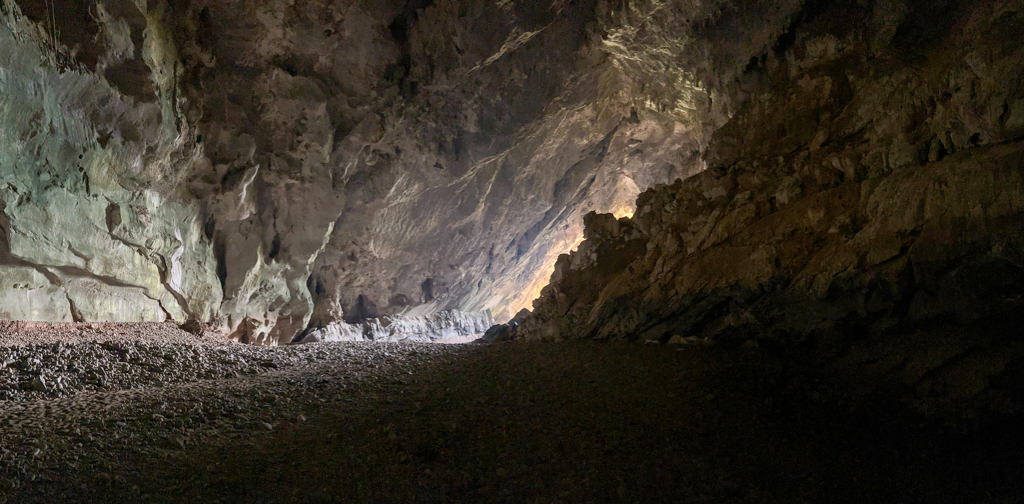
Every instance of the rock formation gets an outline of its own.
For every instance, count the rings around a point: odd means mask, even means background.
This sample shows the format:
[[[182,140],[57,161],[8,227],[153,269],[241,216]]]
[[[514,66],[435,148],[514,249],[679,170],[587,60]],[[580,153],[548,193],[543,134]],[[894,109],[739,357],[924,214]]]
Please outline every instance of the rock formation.
[[[521,337],[671,340],[673,336],[780,342],[822,339],[847,350],[858,335],[910,334],[925,324],[968,328],[1012,314],[1019,296],[1019,140],[1024,134],[1020,1],[819,0],[513,1],[491,3],[460,0],[246,2],[108,0],[61,2],[4,0],[0,13],[0,317],[19,320],[137,321],[170,320],[251,343],[282,344],[329,327],[368,327],[386,320],[428,320],[451,309],[507,321],[541,291],[558,256],[580,243],[584,215],[595,210],[580,250],[560,261],[534,315],[515,318]],[[949,359],[970,360],[977,338],[919,368],[934,377]]]
[[[304,343],[327,341],[419,341],[442,342],[465,342],[477,339],[495,324],[493,318],[489,314],[468,313],[451,310],[446,310],[430,316],[411,317],[398,315],[366,320],[355,324],[350,324],[343,321],[334,322],[323,328],[315,329],[302,336],[299,342]]]
[[[586,219],[586,239],[576,252],[562,256],[533,313],[517,325],[492,330],[493,337],[681,342],[693,340],[742,345],[810,366],[823,382],[859,397],[884,390],[904,398],[922,412],[962,415],[988,408],[1008,413],[1019,410],[1024,342],[1018,335],[1024,292],[1024,41],[1017,35],[1024,26],[1022,2],[808,2],[774,46],[751,59],[736,88],[737,113],[715,133],[704,158],[709,168],[699,175],[644,192],[631,219],[590,213]]]
[[[556,256],[578,241],[584,212],[628,210],[641,189],[692,173],[706,123],[687,120],[672,107],[685,107],[693,117],[711,116],[706,93],[678,75],[667,88],[631,80],[629,41],[607,45],[624,24],[615,20],[622,7],[560,2],[369,2],[335,1],[247,3],[194,1],[177,3],[112,0],[52,4],[36,0],[17,0],[0,6],[0,196],[3,212],[0,224],[0,317],[23,320],[195,320],[253,344],[287,342],[307,329],[398,314],[426,317],[448,308],[490,313],[502,321],[528,303],[543,284]]]

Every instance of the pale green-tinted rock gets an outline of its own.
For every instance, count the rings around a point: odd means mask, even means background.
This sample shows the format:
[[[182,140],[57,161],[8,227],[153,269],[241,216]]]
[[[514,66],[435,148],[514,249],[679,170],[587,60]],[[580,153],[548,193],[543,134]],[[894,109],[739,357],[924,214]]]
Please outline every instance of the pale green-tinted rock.
[[[67,292],[74,311],[79,320],[87,322],[105,321],[118,322],[162,322],[168,318],[160,302],[149,297],[140,288],[113,286],[92,278],[75,278],[62,276],[61,280]]]
[[[21,266],[1,265],[0,270],[0,319],[13,320],[46,320],[58,322],[71,322],[73,319],[64,289],[53,285],[44,275],[34,268]]]
[[[140,102],[117,91],[100,75],[79,71],[67,71],[48,64],[31,30],[32,24],[15,10],[6,14],[0,29],[0,114],[0,199],[3,203],[4,237],[10,266],[48,271],[56,284],[32,289],[32,304],[11,305],[6,318],[67,321],[71,314],[86,320],[157,321],[169,318],[183,322],[189,315],[209,319],[221,300],[210,243],[205,239],[195,204],[184,205],[145,187],[167,187],[178,167],[170,160],[186,158],[170,101]],[[146,57],[163,89],[172,85],[173,51],[152,30],[146,34]],[[124,38],[112,32],[112,37],[130,45]],[[123,32],[124,27],[116,23],[109,26]],[[12,299],[23,298],[16,288]]]
[[[69,6],[57,24],[95,22],[91,41],[73,39],[22,16],[17,1],[3,3],[0,32],[0,188],[10,260],[53,271],[55,282],[77,282],[70,297],[80,318],[197,318],[253,342],[284,342],[306,329],[315,310],[320,325],[348,317],[397,315],[426,316],[447,308],[513,313],[539,290],[555,257],[579,240],[581,215],[593,209],[626,212],[641,189],[694,171],[692,153],[708,130],[694,121],[709,114],[711,91],[699,87],[691,75],[671,79],[671,90],[647,97],[626,66],[633,52],[653,54],[625,39],[609,47],[584,35],[588,19],[620,33],[608,13],[586,7],[567,17],[546,11],[544,24],[526,27],[519,13],[484,4],[461,16],[456,2],[440,1],[407,20],[408,44],[395,39],[390,26],[402,9],[394,3],[330,2],[297,12],[285,3],[268,2],[255,10],[234,2],[174,6],[107,0],[86,13]],[[673,19],[648,42],[686,48],[687,19]],[[227,38],[208,39],[211,18]],[[709,19],[717,10],[700,7],[692,18]],[[112,315],[115,309],[138,310],[134,315]],[[395,75],[404,58],[414,63]],[[726,117],[719,101],[716,121]],[[94,300],[75,299],[92,291]]]

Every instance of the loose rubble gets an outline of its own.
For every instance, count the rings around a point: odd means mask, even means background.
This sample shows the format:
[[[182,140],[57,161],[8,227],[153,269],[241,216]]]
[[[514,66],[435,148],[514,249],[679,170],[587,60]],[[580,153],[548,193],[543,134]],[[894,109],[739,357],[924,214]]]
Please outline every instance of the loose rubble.
[[[91,391],[105,392],[140,387],[157,387],[206,379],[229,378],[255,374],[295,363],[294,357],[285,357],[281,351],[267,351],[221,339],[200,339],[170,324],[141,323],[137,324],[69,324],[7,323],[0,339],[0,372],[0,401],[19,401],[65,397]],[[34,336],[39,343],[26,344]]]
[[[964,436],[885,408],[852,412],[812,399],[817,391],[760,349],[694,345],[532,344],[459,345],[341,342],[266,348],[221,345],[217,355],[274,355],[283,367],[234,378],[219,376],[155,387],[145,382],[124,384],[121,390],[82,391],[66,396],[22,395],[0,402],[0,503],[356,502],[889,502],[896,496],[907,502],[1012,502],[1024,472],[1019,425],[1008,423],[981,436]],[[181,344],[142,344],[134,353],[180,348]]]
[[[69,477],[75,481],[75,493],[83,488],[106,488],[126,480],[115,468],[123,458],[166,458],[169,453],[198,445],[213,445],[249,438],[259,432],[271,432],[284,424],[303,421],[352,384],[372,383],[392,375],[409,376],[412,370],[430,360],[448,359],[467,350],[465,345],[325,343],[279,347],[257,347],[226,341],[186,341],[195,337],[169,324],[105,325],[92,341],[67,342],[68,336],[93,327],[81,324],[22,324],[19,333],[0,334],[0,362],[0,482],[0,502],[51,502],[57,493],[68,499],[69,484],[59,483]],[[46,344],[10,344],[34,333]],[[37,491],[42,482],[66,487],[60,491],[49,488]],[[143,336],[134,341],[126,337],[139,330]],[[140,496],[130,494],[121,498],[133,500]],[[146,338],[146,327],[154,331]]]
[[[280,351],[260,351],[244,345],[168,344],[109,342],[99,343],[83,343],[73,344],[59,343],[8,348],[0,348],[0,401],[66,397],[85,391],[111,391],[143,386],[157,387],[206,379],[231,378],[243,375],[251,375],[293,364],[295,358]]]

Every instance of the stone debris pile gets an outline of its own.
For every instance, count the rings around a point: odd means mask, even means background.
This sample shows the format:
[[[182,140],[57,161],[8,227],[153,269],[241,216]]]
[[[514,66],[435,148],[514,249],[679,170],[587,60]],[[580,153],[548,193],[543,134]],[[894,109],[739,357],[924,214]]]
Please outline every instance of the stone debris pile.
[[[12,347],[0,347],[0,401],[64,397],[87,391],[108,391],[144,387],[157,387],[206,379],[229,378],[255,374],[294,363],[295,358],[283,356],[283,352],[242,345],[132,343],[107,341],[100,343],[57,343]]]

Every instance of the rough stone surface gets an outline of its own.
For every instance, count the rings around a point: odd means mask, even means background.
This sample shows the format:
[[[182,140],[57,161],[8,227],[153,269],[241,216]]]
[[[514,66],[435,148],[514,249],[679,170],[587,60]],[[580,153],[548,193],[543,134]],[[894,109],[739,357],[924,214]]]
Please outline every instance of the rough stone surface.
[[[120,0],[61,5],[58,17],[47,1],[16,0],[0,6],[0,208],[0,316],[9,319],[59,321],[199,321],[242,342],[274,344],[339,321],[353,323],[389,315],[427,316],[446,309],[488,311],[504,321],[535,297],[557,256],[579,241],[582,214],[592,210],[628,213],[637,194],[647,187],[701,170],[696,154],[729,112],[730,101],[700,81],[717,57],[736,69],[784,28],[799,1],[721,15],[722,2],[694,2],[683,11],[659,3],[630,5],[534,1],[491,4],[456,0],[392,2],[325,1],[264,3],[256,8],[240,2],[139,3]],[[746,33],[736,27],[763,18],[771,27]],[[733,40],[723,54],[703,50],[727,36]],[[729,26],[717,33],[699,31],[720,19]]]
[[[298,501],[629,502],[1015,502],[1020,498],[1024,390],[1024,51],[1024,2],[952,0],[403,1],[187,2],[1,0],[0,19],[0,319],[53,321],[0,323],[0,502]],[[422,345],[384,340],[459,338],[482,333],[488,345]],[[223,338],[269,346],[296,340],[367,340],[256,348]],[[539,291],[533,312],[519,310]]]
[[[1017,502],[1024,469],[1020,421],[993,426],[982,435],[964,435],[912,417],[893,424],[893,410],[836,410],[813,399],[821,384],[795,377],[794,369],[755,349],[689,348],[656,345],[548,344],[449,345],[350,342],[268,347],[221,344],[222,356],[273,358],[281,367],[241,378],[185,376],[185,380],[154,387],[144,379],[124,387],[53,397],[30,392],[13,401],[0,401],[0,503],[343,502],[646,502],[663,503],[826,502]],[[184,343],[147,343],[134,348],[140,358],[189,348]],[[65,345],[69,357],[90,349],[90,345]]]
[[[367,320],[356,324],[349,324],[342,321],[332,323],[323,328],[314,330],[301,337],[300,343],[343,341],[424,341],[448,343],[467,342],[477,339],[490,328],[494,326],[494,319],[488,313],[470,313],[455,311],[443,311],[431,316],[412,317],[399,315]]]
[[[578,251],[558,261],[534,313],[490,332],[487,340],[591,338],[691,343],[723,341],[756,345],[832,369],[838,381],[897,384],[923,411],[946,410],[967,403],[1011,411],[1020,345],[1010,332],[1021,303],[1022,136],[1024,132],[1022,2],[726,0],[607,2],[334,1],[276,2],[101,2],[54,4],[37,0],[5,0],[0,12],[0,318],[62,322],[174,321],[195,334],[221,334],[246,343],[279,344],[304,336],[398,338],[398,329],[428,334],[478,326],[477,320],[435,322],[448,310],[484,313],[505,322],[539,292],[556,257],[586,236]]]
[[[883,391],[903,398],[923,412],[967,417],[990,409],[1005,413],[1021,411],[1020,373],[1024,343],[1016,334],[1024,299],[1024,147],[1014,121],[1015,105],[1024,92],[1024,42],[1005,31],[1024,22],[1021,3],[945,3],[939,7],[909,2],[889,11],[885,4],[838,3],[806,7],[789,33],[748,67],[749,98],[729,122],[715,133],[705,158],[710,169],[689,179],[649,190],[640,196],[632,220],[591,213],[586,220],[586,238],[577,251],[559,258],[550,285],[522,323],[493,330],[506,338],[623,340],[679,343],[690,339],[745,344],[790,356],[797,365],[815,366],[837,389],[854,398]]]
[[[540,292],[558,255],[580,242],[582,215],[593,210],[629,216],[636,196],[647,187],[700,172],[711,134],[735,111],[772,93],[768,65],[809,76],[807,92],[842,98],[851,84],[838,68],[860,54],[901,69],[876,85],[910,89],[933,78],[907,70],[948,23],[934,28],[915,3],[892,2],[853,8],[858,25],[803,33],[795,42],[793,27],[824,8],[799,1],[557,2],[359,2],[351,0],[265,3],[255,8],[239,2],[149,3],[114,0],[61,6],[62,17],[46,1],[4,1],[0,26],[0,143],[0,294],[4,319],[57,321],[196,321],[240,341],[272,345],[338,322],[351,324],[391,315],[429,316],[444,310],[487,311],[505,322]],[[949,136],[934,144],[936,157],[966,143],[990,142],[1020,129],[1020,100],[1010,66],[985,59],[994,46],[963,56],[957,79],[984,84],[944,100],[929,130]],[[919,138],[872,128],[873,154],[896,166],[916,159]],[[783,143],[805,142],[816,149],[833,141],[814,117],[790,117],[797,122]],[[1018,26],[1011,7],[1003,6],[989,40],[1003,41]],[[861,104],[866,118],[891,104],[881,99]],[[954,122],[987,106],[988,119]],[[763,120],[746,125],[760,132]]]

